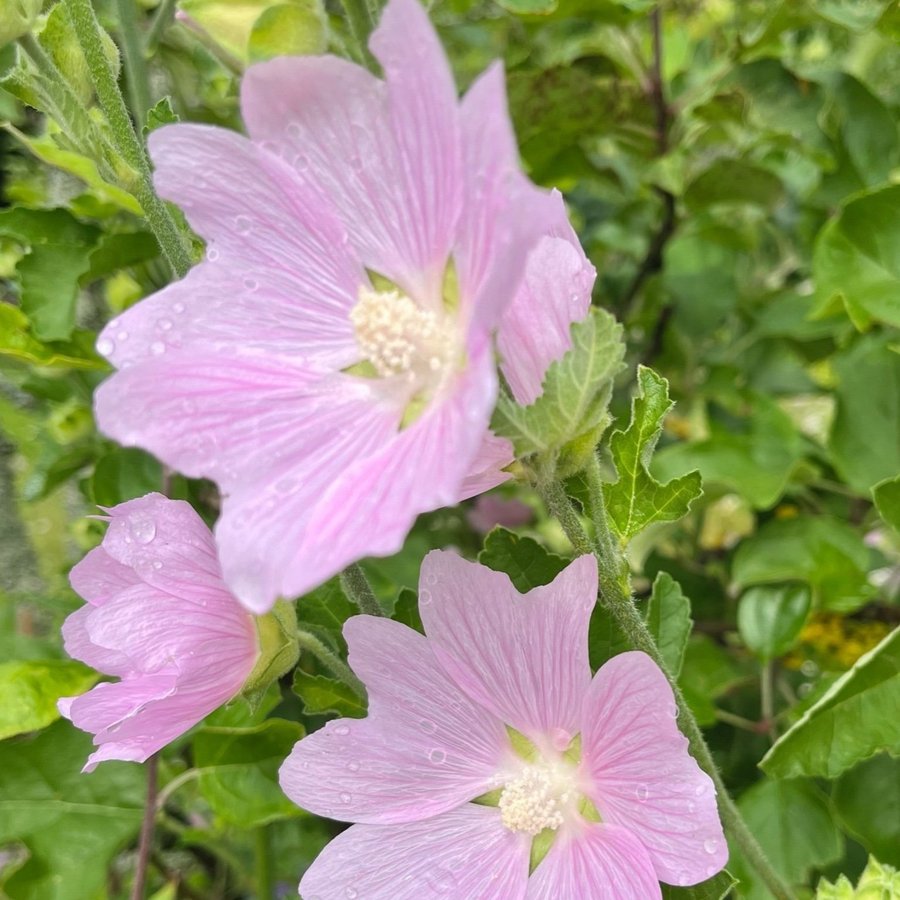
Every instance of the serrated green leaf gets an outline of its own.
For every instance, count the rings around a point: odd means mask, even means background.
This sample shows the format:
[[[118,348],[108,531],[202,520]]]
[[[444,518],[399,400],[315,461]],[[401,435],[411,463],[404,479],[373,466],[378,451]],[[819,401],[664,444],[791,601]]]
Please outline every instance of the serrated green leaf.
[[[151,108],[147,112],[146,122],[143,127],[143,132],[145,136],[154,130],[168,124],[173,124],[179,122],[180,118],[177,113],[173,110],[170,98],[167,96],[161,99]]]
[[[518,591],[524,593],[535,587],[548,584],[567,566],[569,561],[549,552],[531,538],[520,536],[498,526],[487,535],[484,547],[479,554],[478,561],[487,567],[507,574]]]
[[[200,769],[199,782],[200,791],[222,823],[245,828],[256,827],[275,820],[300,814],[300,809],[282,793],[278,780],[278,769],[295,744],[303,735],[303,728],[297,723],[279,719],[268,719],[260,725],[250,728],[203,727],[196,734],[193,741],[194,763]]]
[[[0,739],[44,728],[60,717],[56,701],[61,697],[79,695],[95,684],[99,677],[97,673],[78,662],[66,660],[9,661],[0,665]]]
[[[11,238],[24,246],[26,252],[16,267],[21,293],[21,308],[28,317],[34,336],[43,341],[68,340],[74,327],[75,305],[79,291],[79,279],[89,270],[90,256],[100,234],[95,227],[81,223],[64,209],[34,210],[17,207],[0,211],[0,235]]]
[[[838,860],[843,852],[843,838],[835,823],[827,798],[813,783],[801,780],[777,781],[765,779],[752,787],[739,798],[738,805],[747,826],[760,843],[774,869],[789,883],[797,885],[805,881],[810,871]],[[747,900],[770,900],[771,895],[766,887],[760,883],[754,870],[749,866],[735,847],[728,865],[741,882],[741,897]]]
[[[251,63],[283,55],[307,55],[324,53],[327,48],[327,26],[325,13],[321,0],[292,0],[292,2],[275,4],[264,10],[254,23],[249,36],[247,53]]]
[[[350,617],[359,613],[358,609],[345,595],[336,577],[299,599],[297,606],[298,625],[313,632],[339,651],[339,655],[346,657],[347,648],[342,633],[344,622]]]
[[[495,433],[511,440],[519,457],[560,452],[566,445],[586,436],[597,437],[606,426],[608,415],[607,411],[614,378],[622,366],[624,351],[621,326],[605,311],[593,308],[585,319],[572,325],[572,348],[561,358],[548,367],[541,396],[530,406],[521,406],[509,397],[502,397],[498,403],[492,423]]]
[[[671,576],[664,572],[659,572],[654,582],[645,616],[649,630],[654,637],[669,674],[677,678],[681,670],[688,639],[691,631],[690,601],[683,593],[680,586]]]
[[[856,889],[845,875],[841,875],[836,883],[830,883],[824,880],[819,882],[815,900],[896,900],[900,895],[900,872],[887,865],[882,865],[875,857],[870,857]]]
[[[844,522],[826,517],[803,516],[792,519],[769,521],[755,534],[741,542],[734,556],[732,568],[732,579],[739,587],[795,581],[805,582],[811,588],[815,605],[819,608],[840,611],[853,611],[875,593],[868,581],[869,551],[858,531]]]
[[[900,533],[900,475],[895,478],[888,479],[876,485],[872,490],[873,498],[877,509],[883,520]]]
[[[58,722],[29,740],[16,739],[0,743],[0,846],[19,840],[26,846],[30,856],[22,866],[10,874],[3,872],[0,877],[5,895],[16,900],[93,900],[104,893],[111,857],[136,836],[142,817],[145,792],[145,773],[142,767],[129,763],[106,761],[93,773],[84,774],[80,771],[92,748],[91,736],[78,731],[66,722]]]
[[[737,625],[742,639],[749,649],[764,660],[770,660],[785,653],[792,646],[805,622],[811,603],[810,589],[803,585],[766,586],[752,587],[742,595],[738,608]]]
[[[355,692],[342,682],[323,675],[311,675],[297,668],[294,673],[293,690],[302,700],[307,714],[312,715],[334,714],[339,716],[360,717],[366,715],[367,705]]]
[[[614,432],[610,441],[610,449],[619,479],[606,486],[604,491],[610,520],[623,546],[653,522],[677,520],[687,513],[692,502],[702,494],[700,475],[695,471],[661,484],[649,473],[649,464],[661,432],[665,415],[673,405],[669,398],[667,381],[647,367],[641,366],[638,371],[638,393],[632,404],[631,421],[627,429]]]
[[[895,629],[881,643],[859,659],[771,748],[759,765],[773,777],[789,778],[803,775],[834,778],[858,762],[880,751],[900,754],[900,629]]]

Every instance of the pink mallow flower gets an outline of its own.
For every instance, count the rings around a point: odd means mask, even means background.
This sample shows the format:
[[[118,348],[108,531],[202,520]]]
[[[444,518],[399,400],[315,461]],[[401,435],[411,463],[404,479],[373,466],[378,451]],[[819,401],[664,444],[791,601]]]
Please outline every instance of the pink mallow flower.
[[[191,225],[207,242],[206,258],[184,278],[129,309],[105,328],[96,346],[119,370],[96,393],[96,413],[101,430],[125,445],[142,447],[189,476],[214,479],[225,498],[216,533],[225,580],[248,609],[265,612],[277,597],[303,594],[360,557],[396,553],[417,515],[481,492],[504,480],[512,448],[488,430],[497,394],[496,351],[515,399],[526,404],[538,397],[547,365],[570,347],[570,324],[587,313],[594,273],[571,229],[560,194],[538,189],[521,173],[507,109],[502,68],[494,64],[460,100],[436,34],[418,0],[390,0],[370,44],[385,73],[384,81],[348,61],[330,56],[276,59],[249,68],[242,82],[241,107],[249,138],[222,128],[183,123],[158,129],[148,138],[158,191],[183,209]]]
[[[67,653],[102,672],[120,678],[118,682],[103,682],[79,697],[59,699],[59,711],[79,728],[93,734],[96,751],[87,759],[86,772],[107,758],[142,762],[238,693],[258,662],[259,647],[254,617],[243,608],[223,584],[212,533],[188,503],[151,494],[108,509],[109,526],[101,545],[88,553],[70,572],[71,585],[88,603],[68,616],[62,628]]]
[[[366,719],[337,719],[298,743],[281,769],[281,786],[292,800],[316,814],[356,823],[330,843],[304,875],[299,888],[305,900],[430,900],[441,896],[469,900],[650,900],[661,896],[659,881],[686,886],[708,879],[723,867],[728,856],[711,779],[695,763],[677,726],[674,696],[662,671],[643,652],[625,652],[611,659],[592,677],[588,659],[588,626],[596,595],[597,569],[593,557],[577,558],[551,584],[520,595],[505,575],[437,550],[424,559],[418,604],[427,637],[393,621],[357,616],[345,623],[351,665],[367,686],[370,712]]]

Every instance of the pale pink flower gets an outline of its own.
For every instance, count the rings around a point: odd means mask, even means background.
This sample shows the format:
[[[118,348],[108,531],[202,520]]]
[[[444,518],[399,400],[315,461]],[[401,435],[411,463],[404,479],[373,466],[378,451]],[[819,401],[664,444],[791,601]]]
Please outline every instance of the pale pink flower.
[[[396,553],[418,514],[461,500],[501,482],[512,456],[509,443],[492,435],[488,426],[497,395],[495,344],[506,380],[521,403],[536,399],[547,365],[570,346],[569,324],[587,313],[594,274],[570,227],[560,195],[536,188],[521,172],[507,110],[502,67],[494,64],[459,101],[444,53],[424,11],[416,0],[390,0],[370,44],[386,79],[335,57],[282,58],[250,67],[242,83],[241,106],[249,138],[221,128],[184,124],[160,128],[149,139],[158,191],[182,207],[191,225],[207,242],[206,258],[182,280],[137,304],[103,330],[97,349],[120,369],[97,392],[96,409],[100,429],[123,444],[144,447],[184,474],[214,479],[225,496],[216,534],[226,582],[247,607],[262,612],[278,597],[304,593],[360,557]]]
[[[359,897],[368,900],[427,900],[443,896],[471,900],[648,900],[662,896],[658,882],[690,886],[721,870],[728,856],[711,780],[695,763],[677,726],[674,696],[662,671],[643,652],[625,652],[611,659],[592,677],[588,659],[588,629],[597,589],[597,567],[592,556],[576,559],[549,585],[520,596],[505,575],[438,550],[426,556],[420,581],[419,607],[427,638],[394,621],[359,616],[345,624],[351,666],[368,687],[369,717],[336,720],[299,742],[281,769],[282,788],[295,802],[316,814],[356,823],[329,844],[305,874],[299,887],[305,900]],[[535,870],[528,874],[533,839],[553,841]]]
[[[260,652],[253,618],[223,585],[212,533],[188,503],[153,494],[107,509],[109,525],[101,545],[88,553],[70,572],[71,585],[88,603],[67,617],[62,629],[67,653],[101,672],[120,678],[118,682],[103,682],[81,696],[59,700],[60,712],[79,728],[93,734],[96,749],[83,769],[89,772],[105,759],[143,761],[238,693],[253,669]]]

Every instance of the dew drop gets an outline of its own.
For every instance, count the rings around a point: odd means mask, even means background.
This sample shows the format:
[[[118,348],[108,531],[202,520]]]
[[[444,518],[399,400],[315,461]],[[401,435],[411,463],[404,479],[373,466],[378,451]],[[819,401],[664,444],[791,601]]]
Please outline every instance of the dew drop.
[[[298,122],[291,122],[287,127],[287,134],[293,138],[300,138],[302,135],[302,129]]]
[[[342,804],[347,805],[352,802],[352,795],[348,792],[342,792],[339,794],[339,798]]]
[[[138,543],[146,545],[152,542],[156,535],[156,526],[152,519],[143,515],[134,515],[128,521],[128,525],[132,536]]]
[[[360,768],[360,763],[353,761],[347,764],[347,769],[351,772],[358,772]]]
[[[432,600],[432,596],[430,591],[426,590],[421,590],[419,594],[419,604],[422,606],[429,605]]]
[[[211,262],[216,261],[219,257],[219,252],[215,247],[210,247],[207,251],[206,256],[207,260]]]
[[[641,784],[636,787],[635,791],[635,795],[640,803],[646,802],[649,796],[649,791],[646,785]]]
[[[172,308],[175,313],[180,314],[185,311],[185,306],[181,301],[174,303]]]
[[[297,168],[300,172],[306,172],[309,168],[310,163],[308,158],[306,155],[300,154],[295,159],[295,164]]]
[[[173,326],[172,321],[166,318],[161,318],[156,323],[159,330],[164,331],[169,331]]]
[[[426,583],[433,586],[437,583],[437,575],[431,573],[426,576]]]
[[[705,852],[709,854],[713,854],[717,851],[718,847],[718,842],[713,839],[707,839],[704,843],[704,848]]]
[[[124,341],[128,339],[129,334],[126,330],[122,330],[117,333],[117,339],[120,341]]]
[[[252,221],[248,216],[242,215],[238,215],[234,220],[234,225],[237,232],[242,235],[245,235],[249,233],[252,227]],[[210,250],[209,255],[211,259],[212,250]]]
[[[422,719],[419,724],[422,731],[428,734],[434,734],[437,729],[436,723],[429,719]]]
[[[113,341],[107,338],[102,338],[96,343],[97,351],[102,355],[107,356],[113,352],[115,348],[115,345]]]
[[[164,343],[160,341],[154,341],[150,346],[151,353],[154,355],[161,355],[165,353],[166,347]]]
[[[429,750],[428,757],[431,762],[436,765],[440,765],[444,763],[446,759],[446,752],[439,748]]]
[[[345,896],[351,900],[355,900],[358,896],[358,892],[355,888],[351,887],[347,887],[345,891]]]
[[[159,560],[154,560],[152,564],[153,568],[156,570],[161,570],[163,567],[163,563]]]
[[[349,732],[349,727],[345,725],[338,725],[334,730],[335,734],[341,736],[346,736]]]
[[[250,278],[244,278],[243,283],[244,287],[249,291],[256,291],[259,286],[258,282],[254,279]]]

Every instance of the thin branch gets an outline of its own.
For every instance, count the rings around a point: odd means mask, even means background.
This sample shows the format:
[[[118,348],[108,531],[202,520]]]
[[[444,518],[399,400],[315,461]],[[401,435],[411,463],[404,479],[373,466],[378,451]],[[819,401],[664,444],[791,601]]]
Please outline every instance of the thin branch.
[[[137,863],[131,895],[131,900],[143,900],[145,894],[146,876],[152,848],[157,806],[156,800],[158,780],[158,757],[154,754],[146,761],[147,783],[145,805],[139,840]]]

